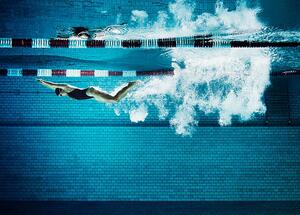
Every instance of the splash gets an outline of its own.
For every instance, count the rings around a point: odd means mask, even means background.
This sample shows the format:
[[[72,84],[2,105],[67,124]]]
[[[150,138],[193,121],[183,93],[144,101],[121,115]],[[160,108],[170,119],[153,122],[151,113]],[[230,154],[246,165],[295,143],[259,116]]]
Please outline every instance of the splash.
[[[210,114],[217,114],[220,126],[230,125],[234,116],[238,116],[241,121],[249,120],[257,113],[262,114],[267,110],[261,98],[269,82],[269,73],[271,60],[268,49],[182,49],[171,49],[168,53],[172,58],[175,75],[171,77],[151,78],[145,81],[124,101],[120,104],[123,111],[129,115],[132,122],[137,122],[146,120],[149,111],[156,107],[159,120],[168,120],[170,124],[175,130],[178,135],[191,135],[195,126],[202,121],[199,113]],[[257,18],[258,9],[247,8],[246,4],[239,2],[235,11],[229,11],[219,0],[216,4],[215,14],[204,13],[200,15],[194,15],[194,5],[183,0],[179,0],[169,4],[169,11],[160,11],[156,22],[148,23],[146,28],[131,29],[128,38],[137,34],[147,37],[189,35],[208,32],[229,33],[248,30],[259,31],[264,27]],[[138,13],[132,12],[140,17],[149,17],[146,12]],[[144,23],[144,18],[136,18],[140,23]]]
[[[121,39],[146,38],[189,36],[189,35],[210,33],[219,34],[226,34],[245,33],[249,32],[252,33],[259,32],[264,27],[262,23],[258,21],[257,16],[261,9],[257,8],[247,8],[245,1],[238,1],[235,10],[233,11],[228,10],[224,5],[222,1],[217,1],[215,5],[215,14],[205,13],[199,15],[195,15],[195,4],[189,2],[185,0],[177,0],[173,3],[169,3],[168,11],[159,11],[157,15],[157,20],[153,22],[149,21],[150,18],[147,12],[142,10],[133,10],[131,13],[131,23],[128,23],[130,29],[126,34],[120,35],[105,35],[98,39],[112,39],[116,38]]]
[[[142,26],[144,26],[147,21],[148,15],[146,11],[140,10],[133,10],[131,13],[131,21],[141,27]]]
[[[145,106],[141,106],[135,109],[132,109],[130,112],[130,120],[133,122],[138,123],[136,122],[141,122],[145,120],[148,114],[147,109]]]

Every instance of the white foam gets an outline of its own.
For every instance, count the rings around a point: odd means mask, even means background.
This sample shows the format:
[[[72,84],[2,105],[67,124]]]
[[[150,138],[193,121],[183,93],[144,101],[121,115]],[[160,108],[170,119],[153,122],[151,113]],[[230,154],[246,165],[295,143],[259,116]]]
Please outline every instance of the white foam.
[[[239,116],[242,121],[251,119],[255,113],[263,113],[267,110],[261,98],[269,82],[269,74],[271,58],[267,49],[195,49],[181,48],[168,51],[172,58],[175,76],[169,77],[154,77],[147,80],[136,88],[121,105],[123,111],[129,113],[131,121],[135,122],[144,121],[148,114],[147,110],[156,106],[159,119],[169,119],[170,124],[175,130],[177,134],[190,135],[194,127],[202,119],[197,116],[198,111],[208,114],[214,113],[219,115],[219,124],[223,126],[231,123],[233,116]],[[245,4],[239,3],[236,10],[230,12],[219,0],[216,5],[216,10],[214,14],[205,13],[198,16],[194,14],[194,5],[182,0],[169,4],[169,11],[159,12],[158,21],[149,25],[144,34],[139,34],[148,37],[189,35],[204,32],[233,32],[251,29],[258,30],[264,26],[257,18],[258,8],[248,9]],[[133,34],[146,30],[139,28],[129,31]],[[168,28],[169,22],[173,23],[172,28]]]
[[[135,22],[140,26],[142,26],[146,23],[148,16],[147,12],[142,10],[133,10],[131,13],[131,21]]]
[[[130,113],[130,119],[131,121],[136,123],[141,122],[145,120],[148,114],[147,109],[145,106],[140,106],[140,107],[130,110],[129,115]]]

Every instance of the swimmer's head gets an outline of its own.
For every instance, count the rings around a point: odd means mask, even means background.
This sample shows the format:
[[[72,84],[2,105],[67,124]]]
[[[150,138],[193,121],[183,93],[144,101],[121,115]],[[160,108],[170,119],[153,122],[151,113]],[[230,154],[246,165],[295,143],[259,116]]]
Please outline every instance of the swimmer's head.
[[[90,39],[91,37],[88,32],[82,32],[77,35],[77,36],[82,39]]]
[[[59,96],[64,96],[68,94],[63,90],[59,88],[56,88],[55,91],[56,95]]]

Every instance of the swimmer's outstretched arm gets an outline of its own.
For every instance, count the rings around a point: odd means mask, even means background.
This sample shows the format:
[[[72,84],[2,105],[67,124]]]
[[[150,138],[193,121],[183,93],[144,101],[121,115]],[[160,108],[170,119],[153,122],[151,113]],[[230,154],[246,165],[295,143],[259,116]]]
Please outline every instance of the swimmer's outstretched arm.
[[[78,88],[67,84],[61,83],[56,83],[48,81],[43,80],[41,79],[37,79],[38,82],[42,84],[42,85],[51,89],[54,90],[57,88],[61,89],[67,92],[70,92],[75,89],[79,89]]]

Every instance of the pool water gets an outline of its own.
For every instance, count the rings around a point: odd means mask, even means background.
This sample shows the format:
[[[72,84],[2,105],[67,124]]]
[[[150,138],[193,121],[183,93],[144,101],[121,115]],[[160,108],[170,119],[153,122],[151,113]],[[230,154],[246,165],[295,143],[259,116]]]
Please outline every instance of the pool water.
[[[299,48],[222,50],[164,49],[30,49],[23,48],[0,49],[0,68],[47,69],[69,69],[123,71],[137,70],[144,71],[173,68],[175,76],[111,77],[44,77],[49,81],[67,83],[80,87],[97,86],[109,92],[130,81],[138,79],[144,82],[131,92],[120,104],[108,105],[91,100],[85,101],[75,101],[68,98],[57,97],[53,92],[37,83],[35,77],[0,77],[0,166],[0,200],[25,201],[53,200],[168,201],[300,201],[299,155],[300,151],[300,79],[298,75],[284,76],[273,76],[278,71],[299,70]],[[60,29],[76,26],[85,26],[92,28],[125,22],[129,24],[129,37],[157,38],[161,35],[178,35],[194,33],[191,28],[184,29],[180,27],[195,24],[196,16],[203,15],[199,22],[217,32],[233,33],[245,27],[236,20],[246,14],[247,25],[256,32],[244,34],[240,38],[255,38],[258,34],[263,39],[299,40],[298,1],[249,1],[244,9],[238,10],[235,1],[224,0],[224,11],[216,16],[214,0],[187,2],[180,0],[176,3],[163,0],[136,1],[70,0],[61,1],[51,0],[14,2],[3,0],[0,11],[1,37],[16,38],[54,38]],[[228,20],[229,24],[219,25],[221,19]],[[192,4],[195,10],[189,10]]]

